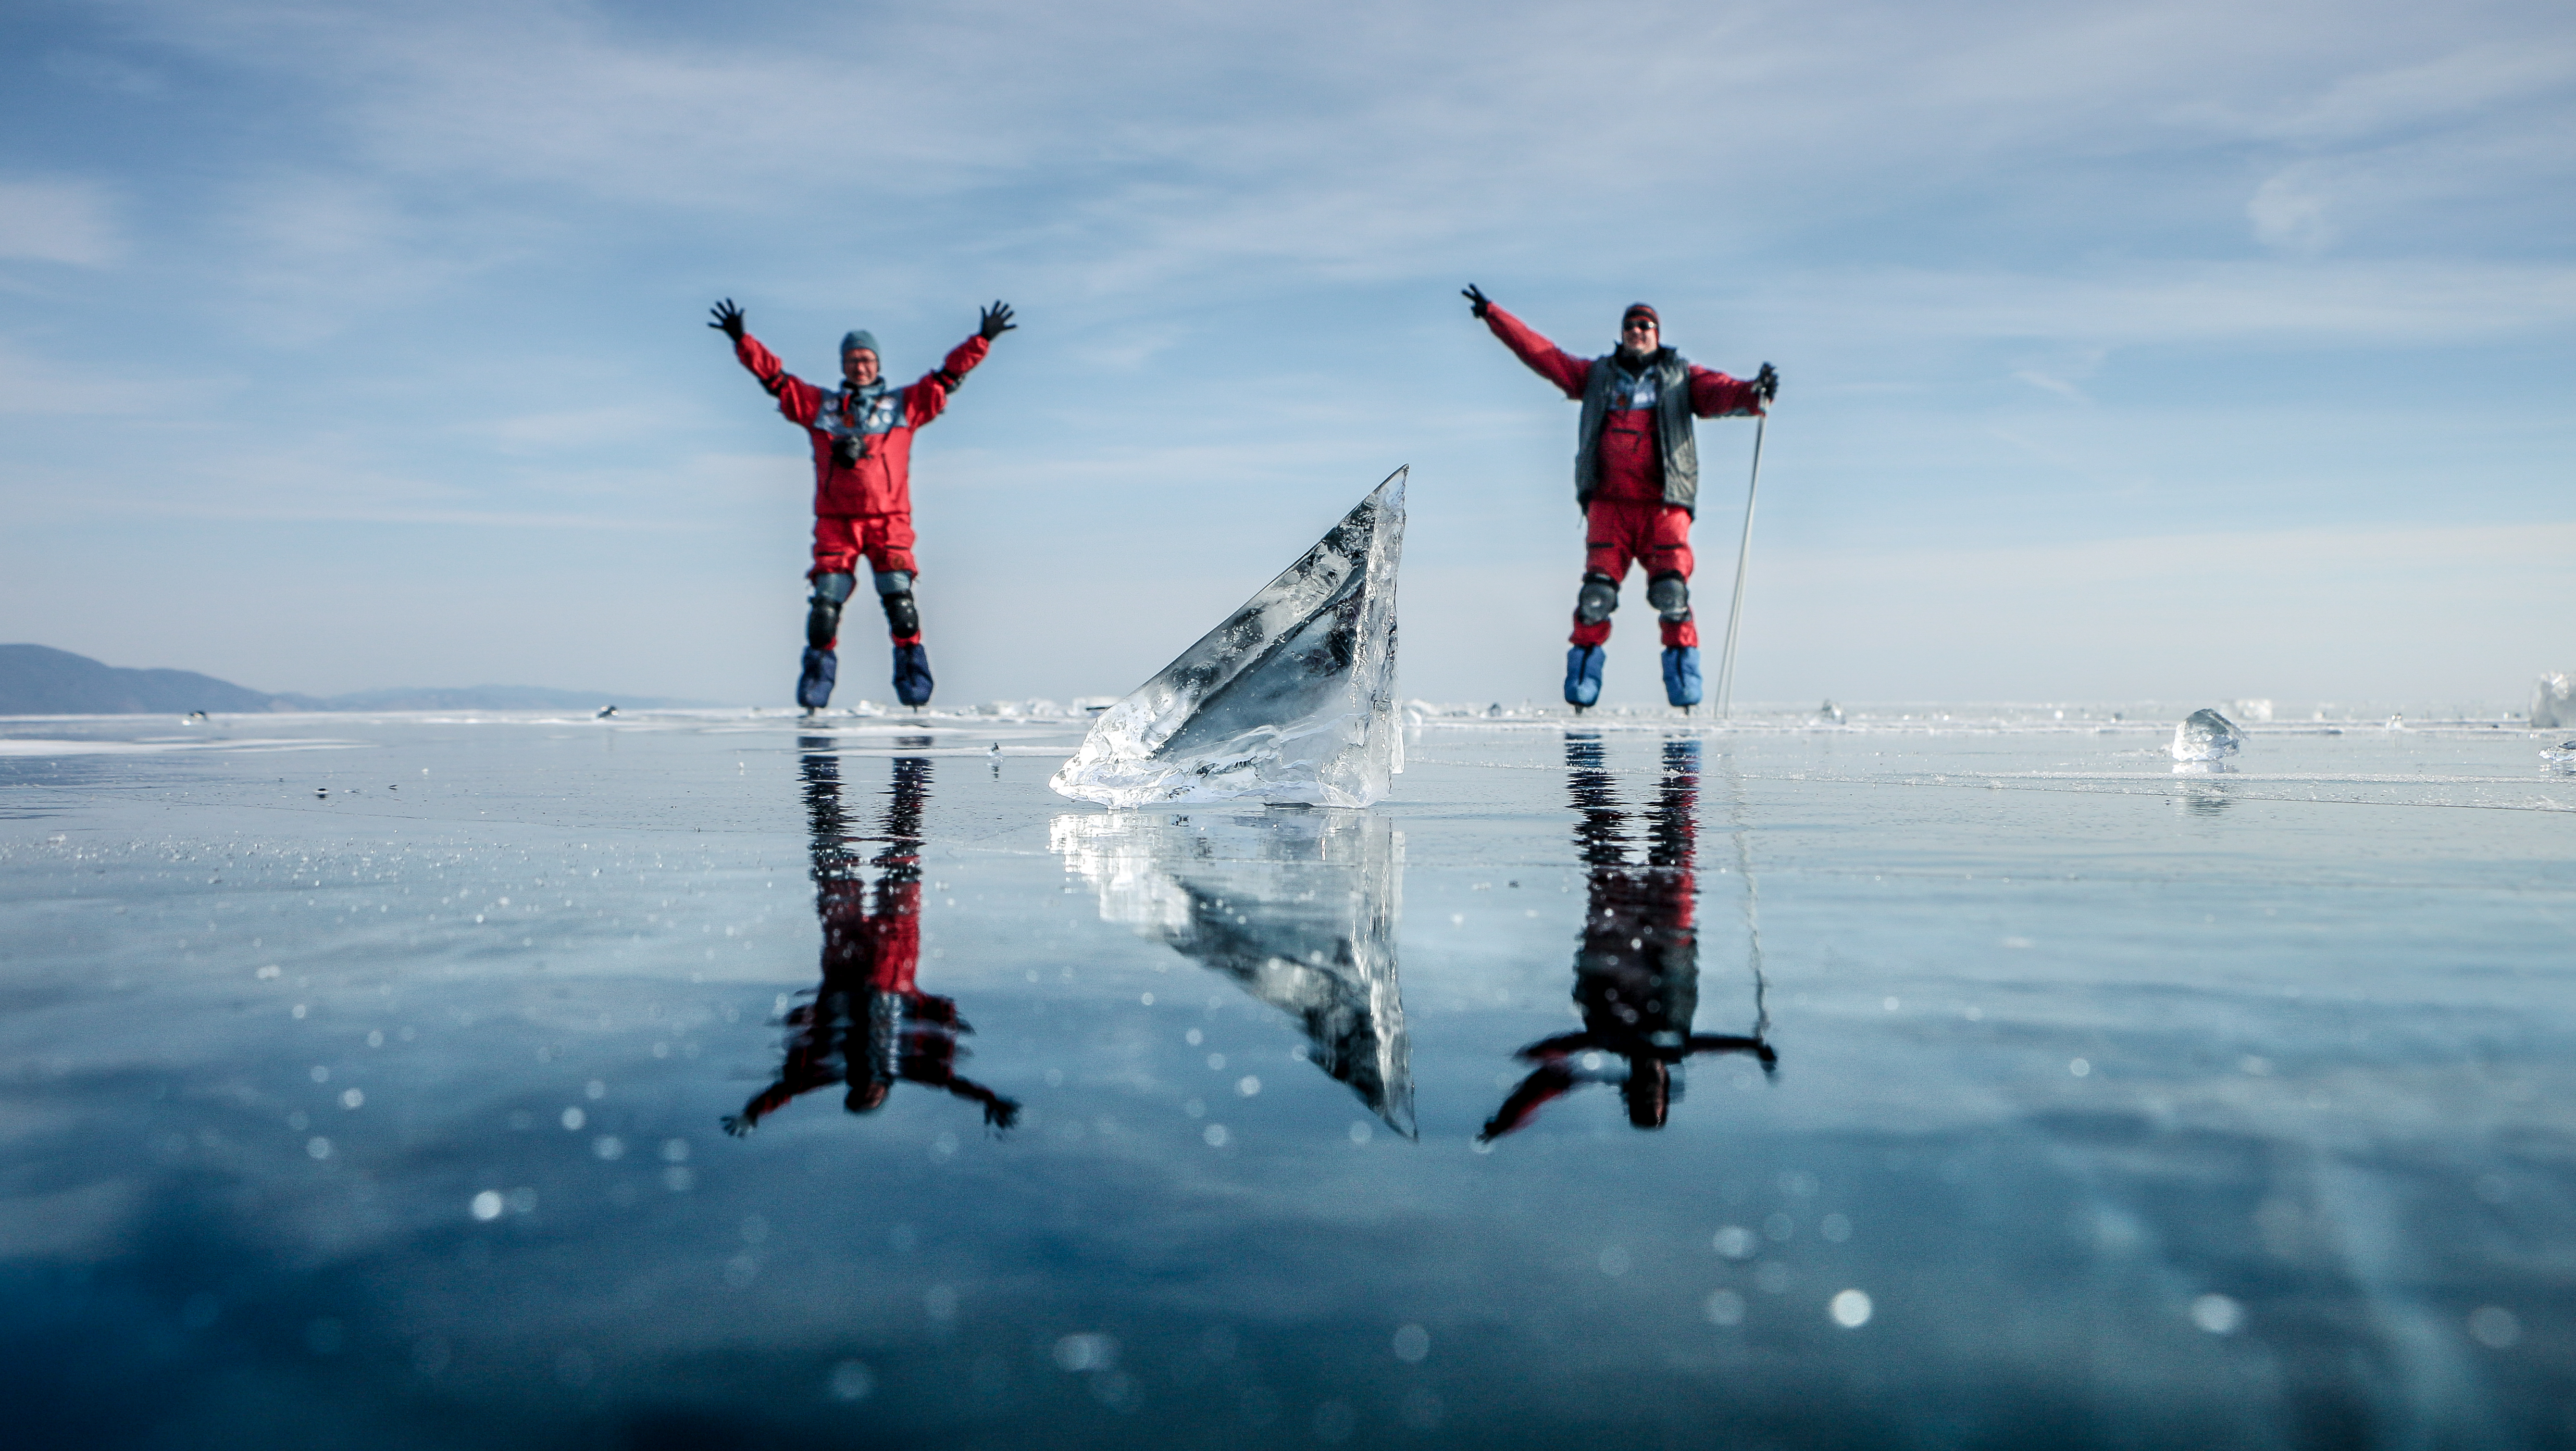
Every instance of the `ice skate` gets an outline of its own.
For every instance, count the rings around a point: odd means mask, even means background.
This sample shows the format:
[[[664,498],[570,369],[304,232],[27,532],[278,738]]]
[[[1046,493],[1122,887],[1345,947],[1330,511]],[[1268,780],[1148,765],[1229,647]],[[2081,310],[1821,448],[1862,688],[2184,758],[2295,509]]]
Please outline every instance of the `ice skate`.
[[[902,704],[916,708],[926,705],[931,698],[934,683],[925,648],[918,643],[894,645],[893,660],[893,685],[898,699]]]
[[[837,661],[835,653],[830,649],[808,646],[804,652],[800,677],[796,692],[797,703],[811,712],[818,711],[827,706],[836,680]]]
[[[1568,650],[1564,695],[1566,702],[1580,711],[1596,704],[1602,687],[1602,672],[1607,653],[1602,647],[1577,645]]]
[[[1695,646],[1675,646],[1664,649],[1662,656],[1662,671],[1668,702],[1672,706],[1686,709],[1702,703],[1703,691],[1699,652]]]

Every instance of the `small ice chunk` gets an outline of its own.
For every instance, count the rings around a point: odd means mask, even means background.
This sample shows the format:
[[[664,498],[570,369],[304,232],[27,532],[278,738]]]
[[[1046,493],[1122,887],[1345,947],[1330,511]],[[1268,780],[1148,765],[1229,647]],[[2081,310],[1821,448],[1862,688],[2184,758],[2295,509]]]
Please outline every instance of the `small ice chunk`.
[[[2273,702],[2269,699],[2248,698],[2230,702],[2229,707],[2242,720],[2258,723],[2270,722],[2274,716]]]
[[[1835,724],[1845,723],[1845,713],[1842,707],[1829,697],[1821,705],[1818,712],[1819,717],[1828,722]]]
[[[2204,708],[2194,712],[2177,726],[2170,748],[2171,758],[2178,763],[2199,764],[2218,763],[2235,754],[2242,748],[2244,737],[2237,727],[2216,709]]]
[[[2542,758],[2549,768],[2558,773],[2576,775],[2576,739],[2569,739],[2541,752]]]
[[[1099,716],[1079,750],[1049,782],[1062,795],[1124,809],[1158,804],[1252,799],[1285,804],[1361,807],[1384,797],[1403,762],[1395,702],[1395,594],[1404,520],[1406,470],[1399,468],[1292,566],[1145,684]]]
[[[2576,684],[2567,673],[2549,672],[2537,677],[2528,722],[2534,729],[2550,729],[2576,726]]]

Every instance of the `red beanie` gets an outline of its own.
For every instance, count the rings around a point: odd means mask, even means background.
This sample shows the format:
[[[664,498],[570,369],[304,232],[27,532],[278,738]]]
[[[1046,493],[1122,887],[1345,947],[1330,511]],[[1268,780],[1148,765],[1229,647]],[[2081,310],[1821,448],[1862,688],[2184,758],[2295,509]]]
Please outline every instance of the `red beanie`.
[[[1658,332],[1660,331],[1660,319],[1654,308],[1647,303],[1637,302],[1630,305],[1622,314],[1621,325],[1624,330],[1628,322],[1640,315],[1656,325]]]

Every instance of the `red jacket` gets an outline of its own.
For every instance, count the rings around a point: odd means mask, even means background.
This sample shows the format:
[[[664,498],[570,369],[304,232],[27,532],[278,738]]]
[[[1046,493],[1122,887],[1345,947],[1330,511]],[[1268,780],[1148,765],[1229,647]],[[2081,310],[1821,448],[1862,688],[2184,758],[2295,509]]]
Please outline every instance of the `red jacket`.
[[[1643,502],[1668,501],[1664,462],[1651,405],[1623,407],[1613,404],[1603,421],[1599,446],[1599,486],[1590,498]],[[1567,353],[1501,307],[1488,304],[1486,318],[1490,330],[1529,367],[1577,401],[1584,399],[1594,368],[1611,366],[1611,356],[1587,360]],[[1762,412],[1761,401],[1751,384],[1696,365],[1688,365],[1690,414],[1703,418]],[[1651,402],[1651,384],[1643,398]]]
[[[809,430],[816,475],[814,510],[817,515],[909,515],[909,456],[913,431],[939,416],[966,373],[986,357],[990,346],[979,334],[952,349],[939,369],[900,389],[880,385],[863,391],[841,388],[827,391],[786,372],[779,358],[747,333],[736,344],[737,358],[777,400],[782,415]],[[844,438],[856,439],[863,450],[855,463],[844,465],[836,459],[836,445]]]

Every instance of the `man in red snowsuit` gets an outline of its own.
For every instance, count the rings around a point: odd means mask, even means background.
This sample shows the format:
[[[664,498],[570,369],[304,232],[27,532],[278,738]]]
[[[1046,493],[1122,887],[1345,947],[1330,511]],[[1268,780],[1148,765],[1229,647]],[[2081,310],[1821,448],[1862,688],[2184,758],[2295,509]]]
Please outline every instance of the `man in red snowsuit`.
[[[1524,363],[1582,405],[1575,473],[1577,501],[1587,520],[1586,564],[1571,633],[1564,696],[1578,711],[1597,703],[1611,614],[1631,561],[1643,566],[1662,627],[1663,673],[1669,703],[1680,708],[1699,704],[1702,691],[1696,630],[1688,600],[1688,580],[1695,564],[1687,536],[1695,511],[1698,469],[1693,418],[1760,414],[1777,389],[1777,374],[1767,362],[1750,382],[1690,364],[1660,341],[1658,314],[1645,303],[1632,304],[1622,317],[1620,347],[1598,358],[1583,360],[1560,349],[1470,285],[1464,292],[1475,315]]]
[[[916,573],[908,473],[913,431],[933,420],[1001,333],[1015,328],[1009,306],[998,302],[983,311],[980,331],[949,352],[941,367],[902,389],[884,383],[875,337],[863,329],[846,334],[840,346],[845,387],[827,391],[788,373],[774,354],[746,332],[742,312],[728,299],[713,307],[713,326],[733,340],[737,358],[777,401],[782,415],[809,431],[816,477],[812,585],[805,650],[796,699],[811,712],[827,705],[837,675],[837,631],[843,606],[853,593],[857,560],[868,559],[894,644],[894,686],[899,701],[915,707],[928,703],[933,687],[912,587]]]

